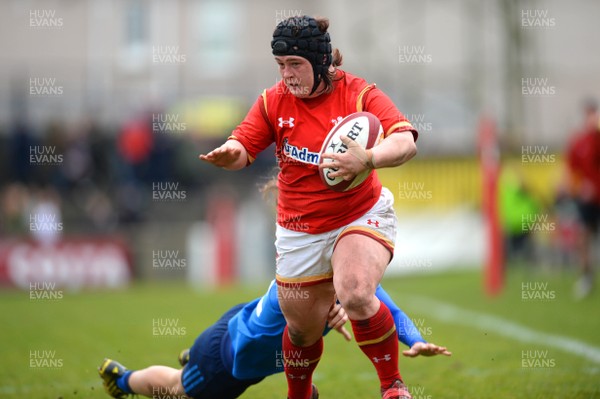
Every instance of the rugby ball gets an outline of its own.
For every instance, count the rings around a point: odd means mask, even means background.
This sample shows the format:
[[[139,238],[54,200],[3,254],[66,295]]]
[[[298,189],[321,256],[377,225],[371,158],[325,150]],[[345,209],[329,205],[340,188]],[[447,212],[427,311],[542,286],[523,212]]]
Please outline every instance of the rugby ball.
[[[365,149],[369,149],[377,145],[383,138],[383,129],[379,120],[376,116],[368,112],[356,112],[345,117],[333,127],[324,140],[320,153],[320,162],[326,164],[334,161],[332,159],[324,158],[323,154],[332,153],[342,153],[346,152],[347,148],[341,141],[341,136],[346,136],[355,141]],[[325,167],[320,170],[320,177],[324,184],[329,188],[335,191],[341,192],[350,190],[361,184],[370,174],[372,170],[367,170],[356,176],[351,180],[345,180],[341,177],[330,178],[331,173],[338,169]]]

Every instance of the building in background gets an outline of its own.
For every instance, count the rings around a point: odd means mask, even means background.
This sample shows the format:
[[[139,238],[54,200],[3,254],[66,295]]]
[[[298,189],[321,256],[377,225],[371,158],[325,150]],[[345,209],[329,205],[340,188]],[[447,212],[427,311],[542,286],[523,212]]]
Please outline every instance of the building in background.
[[[558,1],[497,1],[484,3],[470,0],[419,3],[390,0],[367,3],[357,1],[266,1],[259,4],[237,0],[224,1],[212,0],[129,0],[45,1],[2,1],[0,32],[0,126],[5,128],[20,114],[37,125],[58,119],[72,121],[90,117],[104,124],[119,124],[146,109],[158,109],[201,99],[228,98],[250,104],[263,89],[275,83],[278,76],[269,48],[270,35],[277,21],[298,14],[324,15],[330,17],[333,42],[345,55],[345,68],[382,86],[425,134],[435,135],[435,140],[421,142],[421,154],[472,154],[475,147],[473,133],[480,114],[488,113],[498,120],[506,142],[519,150],[521,144],[564,145],[565,133],[577,118],[578,101],[584,96],[600,96],[597,71],[600,66],[600,54],[592,48],[594,38],[600,37],[595,17],[600,11],[600,4],[591,0],[578,0],[576,6]],[[46,86],[51,94],[35,94]],[[242,117],[234,112],[232,125]]]

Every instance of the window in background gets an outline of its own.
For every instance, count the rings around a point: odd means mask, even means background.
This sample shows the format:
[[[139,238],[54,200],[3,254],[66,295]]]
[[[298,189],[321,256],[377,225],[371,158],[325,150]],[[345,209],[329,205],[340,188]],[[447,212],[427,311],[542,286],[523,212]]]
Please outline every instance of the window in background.
[[[149,39],[150,35],[149,28],[149,13],[151,3],[140,0],[129,0],[120,4],[124,7],[124,24],[122,45],[119,52],[119,63],[121,68],[126,72],[133,73],[140,72],[148,63]]]
[[[226,76],[234,72],[239,65],[239,61],[243,55],[240,44],[243,39],[241,35],[241,21],[243,13],[243,7],[239,1],[210,0],[194,4],[189,23],[191,27],[193,42],[192,48],[194,53],[192,57],[195,68],[199,76],[213,78]]]

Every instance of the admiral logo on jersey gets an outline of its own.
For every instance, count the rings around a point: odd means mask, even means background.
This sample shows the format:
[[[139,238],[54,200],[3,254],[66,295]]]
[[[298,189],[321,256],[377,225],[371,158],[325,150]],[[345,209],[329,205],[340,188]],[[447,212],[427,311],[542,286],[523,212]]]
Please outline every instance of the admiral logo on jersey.
[[[319,163],[320,156],[318,152],[313,152],[309,151],[306,147],[299,148],[293,145],[288,142],[288,137],[283,140],[282,150],[283,154],[288,157],[300,162],[309,164],[318,165]]]

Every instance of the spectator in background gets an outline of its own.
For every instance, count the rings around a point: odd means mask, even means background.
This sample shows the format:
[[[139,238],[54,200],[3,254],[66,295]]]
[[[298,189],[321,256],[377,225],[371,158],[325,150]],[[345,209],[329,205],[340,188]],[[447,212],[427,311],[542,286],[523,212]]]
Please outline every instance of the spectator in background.
[[[29,234],[27,212],[27,205],[30,200],[30,194],[27,186],[16,182],[7,185],[0,190],[1,203],[0,210],[0,236],[23,236]]]
[[[26,184],[32,182],[34,173],[33,167],[29,160],[30,149],[38,144],[34,136],[31,128],[28,124],[25,118],[18,118],[10,130],[7,145],[8,149],[7,153],[9,160],[8,159],[9,180]]]
[[[567,149],[567,179],[571,194],[576,202],[582,228],[579,245],[581,275],[576,287],[576,295],[581,298],[589,295],[593,287],[594,275],[592,263],[592,255],[593,241],[597,237],[600,214],[600,122],[597,101],[587,100],[584,106],[584,125],[574,133]]]
[[[506,259],[511,262],[519,261],[530,262],[534,261],[534,249],[530,230],[524,227],[523,220],[539,213],[541,208],[539,203],[532,193],[527,187],[521,175],[512,168],[508,168],[503,173],[500,180],[499,195],[500,216],[505,243],[506,253]]]
[[[149,160],[154,146],[154,138],[152,134],[151,123],[145,118],[141,117],[125,123],[120,132],[116,143],[120,159],[118,176],[120,180],[117,192],[117,199],[121,221],[126,223],[139,221],[142,217],[143,197],[143,183],[147,180]]]
[[[88,184],[93,171],[92,157],[91,152],[91,144],[89,138],[89,128],[84,124],[79,124],[74,128],[70,129],[70,132],[64,134],[64,152],[65,154],[64,159],[60,166],[61,176],[65,183],[68,189],[73,189],[79,187],[84,183]]]
[[[577,257],[577,248],[581,229],[580,226],[580,220],[577,205],[571,196],[567,188],[562,183],[558,188],[554,203],[554,207],[553,211],[556,219],[556,233],[552,245],[556,255],[554,259],[558,265],[562,267],[571,265],[578,262]]]
[[[148,161],[154,145],[154,140],[150,124],[144,117],[126,122],[121,131],[117,140],[117,148],[127,168],[125,177],[133,180],[140,181],[146,177],[146,170],[148,167]]]

